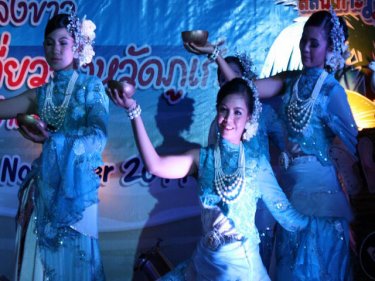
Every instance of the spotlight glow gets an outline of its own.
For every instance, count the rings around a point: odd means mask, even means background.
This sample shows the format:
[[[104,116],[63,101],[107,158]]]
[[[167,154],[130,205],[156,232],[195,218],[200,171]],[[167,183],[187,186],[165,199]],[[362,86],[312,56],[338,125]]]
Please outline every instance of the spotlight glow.
[[[375,103],[363,95],[357,92],[349,90],[345,90],[347,94],[349,104],[352,110],[353,116],[357,125],[359,130],[366,128],[375,128]]]

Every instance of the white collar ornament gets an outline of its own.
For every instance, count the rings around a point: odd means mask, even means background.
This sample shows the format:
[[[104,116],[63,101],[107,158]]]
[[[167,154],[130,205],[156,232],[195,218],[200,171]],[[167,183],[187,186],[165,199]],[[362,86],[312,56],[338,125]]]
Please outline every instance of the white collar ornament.
[[[238,164],[237,168],[235,172],[230,174],[225,174],[222,169],[221,160],[221,153],[220,149],[219,138],[214,151],[214,163],[215,171],[214,184],[215,188],[219,196],[224,203],[229,204],[236,202],[241,196],[243,194],[245,178],[245,156],[243,143],[241,141],[240,144],[238,158]]]
[[[41,114],[42,120],[47,124],[49,131],[55,132],[60,129],[64,122],[66,113],[74,87],[79,75],[75,70],[73,73],[68,83],[65,93],[63,102],[59,105],[54,104],[52,95],[54,88],[54,83],[52,79],[47,86],[46,92],[46,96],[42,110]]]
[[[297,133],[302,133],[307,127],[312,117],[314,105],[316,101],[325,80],[329,73],[323,70],[314,86],[313,90],[310,97],[305,99],[300,98],[299,93],[298,86],[301,76],[298,78],[293,87],[293,91],[289,103],[287,107],[287,117],[290,126],[293,131]]]

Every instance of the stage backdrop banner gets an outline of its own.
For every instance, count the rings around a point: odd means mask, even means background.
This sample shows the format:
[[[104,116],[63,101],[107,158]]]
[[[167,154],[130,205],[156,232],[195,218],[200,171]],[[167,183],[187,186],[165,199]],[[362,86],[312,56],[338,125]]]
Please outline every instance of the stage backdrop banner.
[[[209,40],[215,42],[225,38],[223,49],[228,56],[242,50],[252,57],[256,74],[267,77],[277,69],[297,69],[301,67],[297,48],[306,16],[317,10],[325,9],[321,1],[225,0],[178,0],[110,1],[70,0],[64,1],[42,0],[38,1],[14,0],[0,0],[0,97],[8,99],[29,88],[37,87],[48,81],[50,74],[42,49],[44,27],[48,19],[55,14],[65,12],[72,5],[79,17],[85,16],[96,24],[95,57],[91,64],[82,68],[83,72],[97,75],[105,86],[110,79],[135,81],[137,90],[135,97],[142,108],[142,116],[153,144],[161,154],[181,152],[207,144],[208,128],[215,116],[215,102],[218,85],[216,78],[216,65],[203,56],[192,55],[184,49],[180,33],[185,30],[202,29],[209,31]],[[101,176],[99,227],[101,232],[129,231],[159,225],[193,217],[199,214],[196,180],[191,177],[175,180],[161,179],[147,172],[137,151],[126,112],[111,104],[107,145],[103,155],[105,164],[96,171]],[[15,120],[0,120],[0,217],[14,217],[17,209],[17,193],[20,184],[30,169],[32,161],[40,154],[41,146],[26,140],[18,133]],[[356,37],[369,42],[367,49],[351,49],[357,68],[368,64],[366,56],[374,57],[374,3],[370,1],[334,1],[341,14],[352,15],[352,32],[365,35]],[[293,56],[293,64],[288,62]],[[286,47],[289,42],[292,46]]]
[[[277,5],[272,1],[168,1],[2,1],[0,5],[1,34],[0,43],[1,94],[5,99],[14,96],[26,89],[39,86],[47,81],[50,74],[43,56],[42,44],[45,24],[52,15],[66,11],[72,4],[80,17],[85,16],[96,24],[95,58],[92,64],[82,68],[82,71],[99,76],[105,85],[109,79],[136,81],[137,92],[135,96],[142,108],[142,116],[151,139],[160,153],[177,153],[206,144],[208,128],[215,115],[215,100],[218,87],[216,80],[216,65],[203,56],[192,55],[183,48],[181,32],[185,30],[204,29],[209,31],[209,41],[216,41],[225,37],[227,54],[233,54],[237,50],[247,51],[253,58],[255,66],[259,71],[275,36],[297,16],[297,11],[287,6]],[[136,149],[130,124],[125,112],[111,104],[107,147],[104,153],[105,164],[97,170],[102,180],[100,191],[100,230],[105,231],[134,229],[163,223],[195,215],[199,212],[196,190],[196,181],[192,177],[176,180],[161,179],[149,174],[145,169]],[[16,212],[18,187],[30,168],[32,160],[39,155],[41,146],[23,139],[16,129],[15,120],[2,120],[0,126],[1,141],[0,156],[0,215],[14,216]],[[271,20],[275,28],[269,28]]]

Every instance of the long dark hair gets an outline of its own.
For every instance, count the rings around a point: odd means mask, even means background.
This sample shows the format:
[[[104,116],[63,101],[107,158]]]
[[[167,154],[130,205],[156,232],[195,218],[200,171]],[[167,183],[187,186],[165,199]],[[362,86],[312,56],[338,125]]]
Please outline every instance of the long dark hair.
[[[67,28],[68,24],[70,23],[69,16],[68,14],[58,14],[54,16],[53,16],[48,22],[45,28],[44,37],[45,38],[51,33],[57,29],[62,28]]]
[[[239,68],[241,72],[242,75],[244,73],[244,69],[242,64],[239,58],[235,56],[228,56],[223,59],[229,64],[232,63],[237,65]],[[217,77],[220,77],[221,73],[221,70],[219,66],[217,69]]]
[[[223,85],[220,89],[217,95],[216,105],[216,109],[218,109],[220,105],[226,96],[228,96],[232,94],[237,94],[241,95],[244,99],[248,110],[248,114],[251,115],[253,113],[254,109],[254,105],[255,101],[253,92],[248,85],[246,80],[245,80],[241,78],[234,78]]]
[[[325,37],[327,40],[329,46],[332,46],[333,44],[330,34],[333,27],[332,18],[332,14],[328,11],[320,11],[313,13],[306,22],[304,26],[304,33],[307,26],[321,27],[324,29],[325,33]],[[339,17],[340,25],[342,27],[344,34],[345,40],[349,39],[348,38],[348,29],[346,24],[342,17]]]

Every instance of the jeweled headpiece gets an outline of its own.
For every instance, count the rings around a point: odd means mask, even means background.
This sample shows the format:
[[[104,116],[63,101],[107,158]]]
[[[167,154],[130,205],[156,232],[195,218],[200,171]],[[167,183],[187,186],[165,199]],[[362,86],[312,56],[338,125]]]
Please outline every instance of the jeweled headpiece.
[[[73,45],[74,58],[79,59],[79,66],[81,66],[90,63],[95,53],[92,46],[94,42],[96,25],[90,20],[87,20],[85,16],[82,21],[79,19],[73,9],[70,9],[69,24],[67,25],[67,29],[74,39],[74,47]]]
[[[245,127],[245,131],[242,137],[244,141],[245,140],[249,140],[256,135],[258,128],[259,124],[259,120],[262,109],[262,105],[259,99],[259,93],[255,85],[254,80],[256,78],[256,74],[253,70],[253,63],[250,57],[246,53],[242,52],[243,53],[237,52],[235,56],[238,58],[243,68],[242,79],[246,80],[249,87],[253,93],[254,101],[254,109],[249,121],[247,122]]]
[[[339,19],[334,10],[332,6],[330,7],[331,21],[333,25],[332,29],[330,33],[330,37],[333,45],[331,50],[327,55],[326,60],[326,64],[330,69],[332,71],[336,71],[344,67],[345,61],[349,56],[348,47],[345,41],[345,37],[344,33],[343,28],[340,23]]]
[[[253,70],[253,64],[252,60],[249,55],[245,52],[239,52],[237,51],[235,55],[235,57],[237,57],[240,62],[243,69],[243,70],[242,76],[247,78],[245,79],[255,79],[257,75],[255,73]]]

